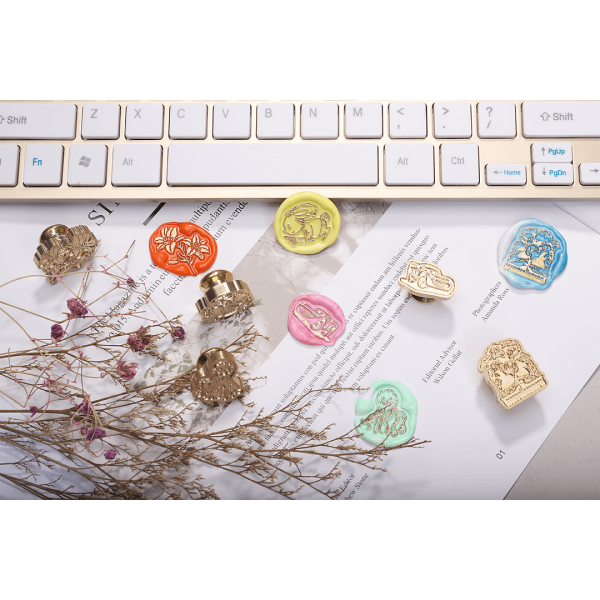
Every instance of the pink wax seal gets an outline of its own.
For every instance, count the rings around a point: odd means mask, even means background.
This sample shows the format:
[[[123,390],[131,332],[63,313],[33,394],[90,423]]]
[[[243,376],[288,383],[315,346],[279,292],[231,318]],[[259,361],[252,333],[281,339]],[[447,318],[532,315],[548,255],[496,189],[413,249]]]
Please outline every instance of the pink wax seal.
[[[298,296],[290,305],[288,319],[288,328],[291,334],[300,342],[311,345],[322,345],[333,346],[345,330],[345,316],[338,304],[325,296],[316,294]]]

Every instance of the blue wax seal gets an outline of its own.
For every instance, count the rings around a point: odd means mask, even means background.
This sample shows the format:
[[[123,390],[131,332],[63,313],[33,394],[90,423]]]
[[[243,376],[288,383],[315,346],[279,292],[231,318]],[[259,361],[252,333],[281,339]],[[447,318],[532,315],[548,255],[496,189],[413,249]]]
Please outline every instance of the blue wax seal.
[[[499,258],[499,270],[515,288],[544,290],[550,286],[556,277],[560,275],[566,267],[568,259],[566,241],[559,231],[550,225],[536,219],[528,219],[518,223],[507,232],[500,242],[498,254]]]

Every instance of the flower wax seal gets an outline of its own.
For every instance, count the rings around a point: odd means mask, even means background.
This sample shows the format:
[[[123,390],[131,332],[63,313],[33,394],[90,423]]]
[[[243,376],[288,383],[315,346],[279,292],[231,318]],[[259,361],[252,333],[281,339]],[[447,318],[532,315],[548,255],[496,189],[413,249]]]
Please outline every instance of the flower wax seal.
[[[254,302],[254,298],[248,286],[242,280],[234,280],[231,272],[224,270],[215,270],[205,274],[200,283],[200,288],[205,294],[196,303],[197,309],[203,321],[208,322],[216,322],[244,311],[251,307]]]
[[[196,368],[191,380],[191,390],[194,397],[202,402],[209,404],[216,402],[228,402],[244,395],[246,390],[243,380],[236,375],[238,367],[234,355],[221,348],[211,348],[202,353],[198,359]]]
[[[478,371],[484,374],[486,381],[496,395],[498,403],[504,410],[508,410],[539,392],[548,386],[547,378],[529,353],[525,351],[523,346],[518,339],[508,338],[490,344],[485,348],[478,364]]]
[[[385,380],[379,380],[372,384],[367,398],[358,397],[355,407],[356,416],[354,424],[358,433],[368,442],[375,445],[382,444],[386,447],[396,447],[409,441],[413,436],[416,428],[417,416],[417,401],[412,391],[404,384],[397,382]]]
[[[439,300],[445,301],[450,299],[454,294],[456,290],[456,282],[454,278],[446,274],[438,265],[428,262],[421,262],[414,260],[410,260],[407,265],[405,272],[398,280],[398,285],[402,288],[407,290],[413,298],[419,302],[427,304]]]
[[[162,225],[150,236],[149,243],[150,253],[154,264],[174,274],[189,276],[195,276],[209,269],[215,261],[217,254],[217,242],[208,231],[192,223],[169,222]]]
[[[288,328],[293,337],[304,344],[333,346],[345,330],[345,316],[338,304],[325,296],[316,294],[298,296],[290,305],[288,316]]]
[[[38,246],[34,256],[34,261],[37,267],[45,273],[50,283],[55,283],[59,280],[56,276],[81,267],[83,261],[91,257],[100,243],[87,226],[82,225],[71,227],[59,224],[55,224],[45,229],[40,236]]]
[[[527,219],[516,224],[503,235],[498,247],[498,265],[501,272],[511,285],[517,288],[543,290],[549,287],[552,283],[565,269],[568,259],[566,242],[563,236],[552,226],[536,219]]]
[[[339,234],[341,221],[339,211],[330,199],[313,192],[299,192],[286,199],[281,205],[277,211],[274,224],[276,237],[279,242],[286,250],[300,254],[314,254],[323,250],[334,242]]]

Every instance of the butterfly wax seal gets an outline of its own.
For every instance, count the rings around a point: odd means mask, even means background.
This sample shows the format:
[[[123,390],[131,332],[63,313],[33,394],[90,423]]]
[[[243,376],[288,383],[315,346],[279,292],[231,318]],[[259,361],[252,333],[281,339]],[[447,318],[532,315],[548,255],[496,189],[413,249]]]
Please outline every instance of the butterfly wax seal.
[[[398,285],[402,288],[407,290],[413,298],[419,302],[427,304],[438,300],[447,301],[453,296],[456,290],[456,280],[451,276],[446,274],[439,266],[434,263],[410,260],[403,275],[398,279]]]
[[[548,380],[530,354],[524,350],[523,346],[518,339],[508,338],[490,344],[486,347],[478,364],[478,371],[484,374],[486,381],[496,395],[498,403],[504,410],[508,410],[539,392],[548,386]]]
[[[316,294],[298,296],[290,305],[288,315],[288,328],[293,337],[302,343],[310,345],[320,345],[333,346],[345,330],[345,316],[338,304],[325,296]]]
[[[197,309],[203,321],[208,322],[217,322],[249,309],[254,304],[254,297],[248,286],[242,280],[234,280],[232,273],[226,270],[215,270],[205,274],[200,283],[200,290],[205,293],[196,303]]]
[[[60,224],[55,224],[45,229],[39,239],[39,245],[34,256],[34,264],[46,274],[49,282],[55,284],[58,280],[56,276],[81,267],[83,261],[91,257],[100,243],[87,226],[79,225],[70,228]]]
[[[208,231],[192,223],[169,222],[160,226],[149,238],[149,247],[152,260],[155,265],[177,275],[194,276],[209,269],[215,261],[217,254],[217,242]]]
[[[211,348],[200,355],[197,362],[197,367],[192,377],[191,384],[191,390],[194,397],[202,402],[209,404],[216,402],[228,402],[244,395],[246,391],[244,383],[240,377],[236,375],[238,366],[234,356],[229,352],[221,348]]]
[[[517,288],[526,289],[545,290],[565,269],[568,259],[566,241],[559,231],[550,225],[536,219],[527,219],[516,224],[502,236],[498,248],[498,265],[500,271],[510,284]]]
[[[415,433],[418,409],[416,399],[412,391],[404,384],[397,382],[385,380],[379,380],[372,384],[367,398],[358,397],[355,407],[356,416],[354,424],[358,433],[368,442],[375,445],[382,444],[386,447],[395,447],[410,441]]]
[[[316,254],[329,246],[338,238],[341,222],[340,213],[331,200],[319,194],[312,192],[299,192],[286,199],[281,205],[276,213],[274,225],[277,240],[286,250],[300,254]]]

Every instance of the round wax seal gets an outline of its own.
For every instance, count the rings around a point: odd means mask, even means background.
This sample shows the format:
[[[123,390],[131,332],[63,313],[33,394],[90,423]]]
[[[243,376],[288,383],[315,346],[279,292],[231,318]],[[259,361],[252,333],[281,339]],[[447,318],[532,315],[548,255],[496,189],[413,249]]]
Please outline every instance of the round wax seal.
[[[411,390],[404,384],[397,382],[385,380],[378,380],[370,386],[371,391],[366,398],[359,397],[356,402],[355,409],[356,415],[354,423],[358,433],[368,442],[375,445],[382,444],[386,447],[396,447],[409,441],[413,436],[416,428],[417,414],[417,401]]]
[[[215,261],[217,254],[217,244],[215,239],[204,229],[192,223],[184,223],[170,222],[162,225],[150,236],[149,243],[150,253],[154,264],[178,275],[195,276],[209,269]]]
[[[285,249],[298,254],[314,254],[321,251],[333,243],[339,234],[341,221],[339,212],[335,206],[328,198],[313,192],[300,192],[291,196],[284,201],[277,211],[274,224],[277,240]]]
[[[549,287],[556,277],[560,275],[566,267],[568,258],[566,241],[559,231],[550,225],[536,219],[527,219],[516,224],[507,231],[500,241],[498,248],[498,265],[501,272],[511,285],[517,288],[543,290]]]
[[[305,344],[333,346],[345,330],[345,316],[338,304],[325,296],[316,294],[298,296],[290,305],[288,319],[288,328],[291,334],[299,341]]]

